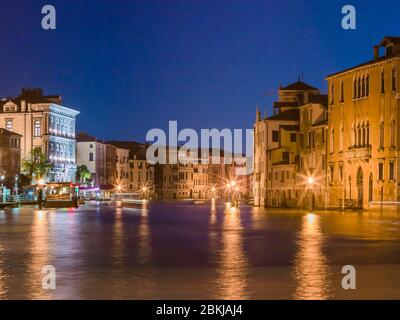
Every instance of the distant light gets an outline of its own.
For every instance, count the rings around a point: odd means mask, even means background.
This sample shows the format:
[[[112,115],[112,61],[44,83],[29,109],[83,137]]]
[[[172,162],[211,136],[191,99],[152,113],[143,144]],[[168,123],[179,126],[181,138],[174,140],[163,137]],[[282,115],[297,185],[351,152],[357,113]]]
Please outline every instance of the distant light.
[[[38,180],[37,184],[40,186],[44,186],[45,184],[45,183],[43,179],[39,179],[41,180]]]
[[[236,184],[236,182],[235,181],[231,181],[231,183],[230,183],[233,188]]]
[[[310,176],[309,178],[308,176],[307,183],[310,185],[314,184],[314,178]]]

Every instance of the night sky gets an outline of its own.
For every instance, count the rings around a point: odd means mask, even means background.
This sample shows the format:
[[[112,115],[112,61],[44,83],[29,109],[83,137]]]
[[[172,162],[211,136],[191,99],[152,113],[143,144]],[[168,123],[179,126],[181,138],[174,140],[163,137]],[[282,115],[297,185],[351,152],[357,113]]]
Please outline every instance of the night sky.
[[[251,128],[255,115],[255,107],[258,102],[263,111],[275,100],[279,83],[288,84],[297,80],[300,73],[304,74],[304,80],[326,92],[324,76],[373,58],[372,46],[380,41],[385,35],[400,36],[400,1],[304,1],[294,0],[276,1],[168,0],[116,1],[68,0],[59,1],[13,0],[0,0],[0,97],[17,95],[23,87],[42,87],[47,94],[62,94],[64,105],[81,111],[78,120],[78,129],[103,138],[144,141],[146,133],[151,128],[167,128],[168,120],[177,120],[180,128]],[[47,32],[41,28],[41,7],[47,4],[55,5],[57,12],[57,30]],[[341,25],[341,7],[347,4],[353,4],[357,10],[357,30],[342,30]]]

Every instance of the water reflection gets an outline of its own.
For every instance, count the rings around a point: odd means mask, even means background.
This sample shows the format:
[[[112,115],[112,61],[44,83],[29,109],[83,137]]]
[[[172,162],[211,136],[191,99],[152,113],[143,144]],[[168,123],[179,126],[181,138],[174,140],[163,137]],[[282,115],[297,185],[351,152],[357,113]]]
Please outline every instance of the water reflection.
[[[140,278],[140,286],[136,289],[140,291],[143,298],[150,298],[154,297],[154,289],[155,285],[154,274],[152,266],[152,252],[151,235],[149,225],[148,207],[144,204],[141,209],[140,214],[140,221],[138,233],[139,233],[138,246],[138,257],[139,263],[141,267]]]
[[[293,275],[295,282],[294,299],[328,299],[331,295],[332,287],[331,280],[331,273],[327,263],[327,259],[323,253],[322,248],[324,237],[321,230],[320,216],[310,213],[302,217],[301,228],[297,236],[298,246],[297,253],[295,259]]]
[[[28,292],[31,294],[30,299],[47,299],[52,297],[52,290],[46,290],[42,289],[42,279],[44,275],[42,272],[43,267],[50,264],[50,260],[51,240],[49,234],[49,225],[48,216],[46,211],[35,211],[33,218],[31,236],[31,247],[30,252],[31,260],[28,265],[28,269],[29,287]]]
[[[3,256],[4,249],[2,246],[1,241],[0,244],[0,299],[5,299],[6,297],[6,288],[5,284],[6,280],[6,275],[4,271],[3,272],[4,267]]]
[[[248,271],[249,265],[247,257],[244,250],[243,243],[244,238],[243,233],[243,227],[241,221],[240,210],[236,208],[225,207],[224,217],[222,229],[222,247],[218,259],[219,266],[217,270],[217,299],[226,299],[230,300],[239,299],[249,299]]]

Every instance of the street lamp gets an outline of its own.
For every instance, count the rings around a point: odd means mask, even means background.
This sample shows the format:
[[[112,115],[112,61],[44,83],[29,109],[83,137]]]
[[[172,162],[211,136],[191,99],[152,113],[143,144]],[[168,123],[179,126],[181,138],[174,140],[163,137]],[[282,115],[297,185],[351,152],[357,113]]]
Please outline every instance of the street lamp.
[[[309,209],[311,212],[312,208],[312,193],[313,189],[312,189],[315,182],[313,177],[311,176],[310,175],[307,179],[307,183],[309,187]]]
[[[1,188],[3,188],[3,185],[5,177],[6,176],[2,175],[0,177],[1,184]]]

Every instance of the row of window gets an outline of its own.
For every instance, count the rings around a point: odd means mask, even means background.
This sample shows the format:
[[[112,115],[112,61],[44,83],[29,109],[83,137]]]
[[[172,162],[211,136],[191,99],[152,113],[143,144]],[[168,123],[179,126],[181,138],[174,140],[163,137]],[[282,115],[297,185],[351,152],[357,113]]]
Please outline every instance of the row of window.
[[[356,126],[352,125],[352,131],[351,142],[353,147],[359,148],[370,147],[370,134],[369,121],[365,124],[363,123]],[[385,122],[381,121],[379,127],[379,149],[384,149],[384,135],[385,128],[384,123]],[[396,124],[394,120],[392,120],[390,126],[390,146],[395,146],[396,130]],[[335,133],[332,127],[330,134],[330,152],[332,153],[334,152],[335,138]],[[340,126],[339,145],[339,151],[343,151],[343,140],[344,132],[343,125]]]
[[[388,179],[393,181],[395,178],[394,161],[390,161],[388,164]],[[378,163],[378,178],[379,182],[384,180],[384,164],[385,163],[382,162]],[[334,165],[329,165],[329,170],[330,174],[329,174],[331,183],[333,180],[334,182],[334,177],[335,169]],[[339,168],[339,181],[343,183],[343,165],[341,165],[337,168]],[[349,181],[351,181],[351,179],[349,176]]]
[[[74,156],[74,150],[75,148],[73,143],[69,143],[57,142],[50,141],[49,144],[49,157],[51,161],[58,162],[73,162],[75,161]]]
[[[33,131],[34,137],[40,137],[42,134],[41,126],[41,122],[40,120],[36,120],[35,122],[34,120],[34,127]],[[6,120],[5,128],[9,131],[13,131],[13,120]]]
[[[74,120],[71,120],[60,117],[52,116],[50,116],[49,120],[50,124],[49,125],[49,129],[50,133],[57,135],[70,137],[74,136],[75,129],[74,126]]]
[[[275,181],[279,181],[282,183],[284,183],[292,178],[293,181],[297,180],[296,179],[296,173],[293,173],[291,176],[289,170],[283,170],[278,173],[277,170],[274,175],[274,179]],[[271,181],[273,177],[273,176],[272,172],[269,172],[269,180]]]
[[[368,97],[370,93],[370,79],[368,74],[364,75],[361,75],[353,79],[353,99],[358,99]],[[391,75],[391,91],[397,91],[397,70],[393,67]],[[380,92],[381,94],[385,93],[385,73],[382,69],[380,76]],[[343,104],[345,96],[344,84],[344,80],[341,80],[340,85],[340,94],[339,101]],[[335,101],[335,90],[333,82],[330,88],[330,104],[334,105]]]

